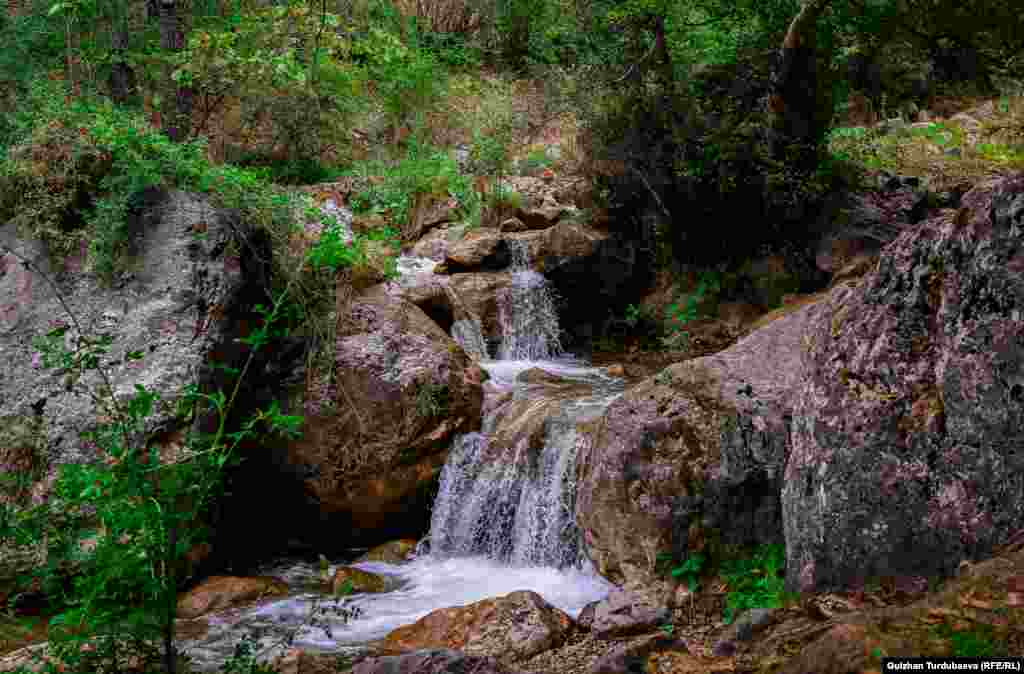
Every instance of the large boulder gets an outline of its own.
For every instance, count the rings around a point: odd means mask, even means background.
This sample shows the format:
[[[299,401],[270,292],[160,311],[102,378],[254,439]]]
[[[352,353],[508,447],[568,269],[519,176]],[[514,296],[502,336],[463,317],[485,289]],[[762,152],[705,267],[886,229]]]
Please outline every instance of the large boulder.
[[[247,577],[215,576],[206,579],[202,583],[181,596],[177,603],[177,617],[183,619],[192,619],[207,613],[245,602],[249,602],[267,598],[285,596],[288,592],[288,586],[281,580],[271,577]]]
[[[811,323],[803,384],[795,403],[792,448],[782,493],[787,555],[787,584],[802,590],[847,586],[869,576],[949,574],[963,558],[977,559],[1011,531],[1024,525],[1024,501],[1020,500],[1024,432],[1024,175],[982,183],[962,198],[964,207],[955,214],[947,212],[905,232],[884,250],[878,266],[858,285],[839,285]]]
[[[445,255],[444,268],[449,272],[477,270],[488,271],[500,270],[508,265],[511,260],[506,242],[500,230],[492,228],[478,228],[465,234],[462,239],[448,246]]]
[[[286,460],[294,474],[301,475],[310,507],[315,510],[315,523],[306,532],[325,550],[333,550],[345,543],[334,532],[346,530],[348,543],[375,544],[399,537],[418,536],[428,527],[431,493],[454,436],[479,429],[484,373],[457,343],[421,309],[396,295],[392,284],[380,284],[345,302],[343,288],[339,287],[338,323],[334,362],[335,388],[307,394],[306,404],[314,411],[305,417],[302,439],[288,443]],[[319,395],[327,400],[310,399]]]
[[[377,645],[379,652],[390,654],[423,649],[458,649],[469,655],[490,656],[508,664],[528,659],[541,652],[555,648],[563,643],[573,623],[568,615],[544,601],[542,597],[531,591],[519,591],[500,597],[487,599],[469,605],[435,610],[415,623],[396,629]]]
[[[43,244],[18,237],[13,225],[0,227],[0,242],[18,253],[0,252],[0,458],[0,472],[25,476],[27,484],[0,486],[0,500],[11,502],[46,501],[61,465],[91,463],[101,458],[99,449],[79,435],[98,426],[98,409],[89,394],[104,383],[96,369],[80,374],[42,369],[45,363],[33,340],[57,328],[66,328],[62,343],[70,348],[79,334],[55,292],[55,287],[88,335],[107,335],[112,340],[102,361],[115,396],[124,404],[140,384],[172,403],[187,384],[197,384],[207,392],[223,386],[223,371],[212,368],[213,363],[240,368],[250,349],[237,341],[256,316],[252,305],[268,302],[263,286],[266,270],[259,261],[270,261],[269,241],[229,213],[216,209],[199,195],[152,189],[137,194],[127,222],[131,268],[105,286],[85,264],[85,251],[64,260],[62,265],[51,262]],[[175,416],[173,407],[157,406],[136,439],[159,445],[162,459],[173,459],[186,424]],[[21,262],[22,258],[54,280],[54,286]],[[6,555],[19,552],[13,545],[0,552],[0,578]],[[265,378],[262,368],[254,367],[248,383]],[[245,394],[236,411],[245,412]]]
[[[793,395],[800,381],[804,332],[822,310],[820,302],[799,307],[717,354],[676,364],[629,389],[607,409],[580,450],[576,513],[588,554],[603,575],[616,582],[653,583],[659,578],[654,569],[658,553],[671,551],[681,555],[716,539],[723,544],[782,543],[782,515],[779,494],[788,451]]]
[[[453,274],[449,278],[450,287],[458,303],[465,309],[466,313],[479,319],[482,334],[487,342],[491,353],[497,353],[497,347],[501,341],[503,333],[499,318],[499,297],[512,283],[512,274],[504,270],[503,272],[485,272]]]

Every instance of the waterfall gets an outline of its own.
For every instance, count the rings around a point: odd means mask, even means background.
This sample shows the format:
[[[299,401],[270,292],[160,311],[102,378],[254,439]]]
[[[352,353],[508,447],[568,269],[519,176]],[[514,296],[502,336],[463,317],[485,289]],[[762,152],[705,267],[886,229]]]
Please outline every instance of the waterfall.
[[[491,375],[492,396],[512,391],[512,396],[486,413],[481,432],[456,437],[442,472],[432,514],[429,541],[430,554],[440,559],[480,556],[515,567],[581,567],[587,565],[575,521],[575,484],[578,438],[577,423],[600,414],[621,388],[621,382],[602,375],[594,369],[562,358],[555,298],[543,276],[530,268],[526,242],[510,240],[512,284],[497,297],[502,337],[497,359],[483,364]],[[594,391],[590,397],[563,400],[558,392],[526,387],[516,381],[517,373],[538,365],[555,375],[589,383]],[[494,447],[490,439],[498,424],[541,429],[542,441],[538,444],[534,432],[514,431],[510,446]],[[457,332],[462,335],[460,343],[476,343],[471,326],[460,326]]]
[[[512,282],[509,288],[502,291],[498,298],[498,315],[502,333],[502,340],[499,351],[499,358],[505,360],[544,360],[557,357],[562,353],[554,294],[543,275],[530,268],[527,245],[525,241],[510,240]]]
[[[448,461],[443,469],[431,521],[431,554],[443,557],[483,555],[491,559],[516,566],[546,566],[561,568],[582,564],[578,532],[574,518],[576,435],[572,419],[547,424],[543,449],[531,455],[525,438],[509,453],[496,460],[488,460],[489,447],[486,435],[478,433],[463,435],[454,442]]]

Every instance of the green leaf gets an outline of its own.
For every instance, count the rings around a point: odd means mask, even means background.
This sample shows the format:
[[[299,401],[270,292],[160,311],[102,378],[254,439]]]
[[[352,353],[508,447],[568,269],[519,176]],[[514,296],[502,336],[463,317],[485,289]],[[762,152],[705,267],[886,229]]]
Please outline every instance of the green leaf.
[[[58,13],[62,12],[68,7],[68,3],[60,2],[62,3],[57,3],[50,7],[47,15],[52,16]]]

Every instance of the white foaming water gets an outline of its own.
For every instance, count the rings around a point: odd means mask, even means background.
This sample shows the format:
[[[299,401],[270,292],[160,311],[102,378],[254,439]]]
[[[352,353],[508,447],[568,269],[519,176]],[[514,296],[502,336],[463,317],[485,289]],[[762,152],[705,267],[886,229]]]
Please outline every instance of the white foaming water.
[[[498,295],[498,316],[502,331],[502,341],[499,351],[499,359],[504,360],[544,360],[558,357],[562,352],[557,314],[554,295],[543,275],[529,268],[529,254],[525,241],[508,241],[512,258],[510,269],[512,273],[512,284]]]
[[[429,258],[409,255],[402,255],[397,258],[396,262],[397,270],[401,278],[411,276],[417,274],[432,274],[437,262]]]
[[[229,658],[244,634],[260,631],[257,650],[264,650],[259,660],[266,663],[284,650],[275,642],[295,631],[293,646],[311,651],[350,653],[364,651],[367,643],[380,639],[396,628],[413,623],[436,609],[464,605],[522,590],[532,591],[575,618],[586,604],[606,596],[613,587],[589,568],[513,567],[482,556],[442,559],[426,556],[401,565],[368,562],[353,565],[358,568],[394,579],[398,588],[382,594],[356,594],[345,599],[340,606],[361,611],[357,618],[346,621],[328,611],[320,613],[321,627],[310,626],[308,619],[318,599],[323,608],[334,607],[335,601],[320,594],[306,591],[261,606],[219,612],[210,618],[208,632],[200,639],[178,641],[192,657],[196,671],[215,672]],[[312,565],[290,564],[287,569],[267,569],[263,572],[289,576],[289,581],[308,586],[317,580],[317,571]]]

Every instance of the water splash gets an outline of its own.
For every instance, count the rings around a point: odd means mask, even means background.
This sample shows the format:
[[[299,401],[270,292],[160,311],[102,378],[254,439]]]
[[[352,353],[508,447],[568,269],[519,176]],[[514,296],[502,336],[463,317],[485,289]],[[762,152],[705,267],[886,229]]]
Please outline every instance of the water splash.
[[[502,331],[502,340],[499,350],[499,358],[503,360],[544,360],[558,357],[563,351],[559,338],[560,334],[554,294],[543,275],[531,269],[526,241],[510,240],[509,244],[512,260],[510,268],[512,275],[512,284],[498,294],[498,316]]]
[[[479,555],[515,567],[584,568],[586,561],[575,520],[576,458],[583,439],[577,429],[578,423],[596,418],[622,391],[621,383],[591,368],[583,368],[575,364],[559,368],[555,362],[510,363],[504,362],[484,364],[488,371],[500,371],[506,378],[494,378],[499,388],[517,390],[512,399],[492,410],[484,419],[481,433],[471,433],[456,438],[442,473],[432,515],[430,534],[430,555],[441,559]],[[535,389],[518,389],[507,371],[514,364],[517,370],[545,365],[593,385],[592,396],[554,402]],[[505,448],[493,447],[489,439],[508,405],[519,404],[519,419],[544,414],[542,441],[532,448],[528,432]]]

